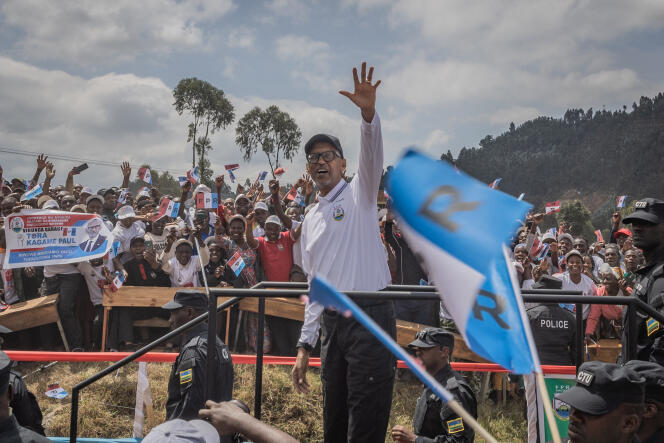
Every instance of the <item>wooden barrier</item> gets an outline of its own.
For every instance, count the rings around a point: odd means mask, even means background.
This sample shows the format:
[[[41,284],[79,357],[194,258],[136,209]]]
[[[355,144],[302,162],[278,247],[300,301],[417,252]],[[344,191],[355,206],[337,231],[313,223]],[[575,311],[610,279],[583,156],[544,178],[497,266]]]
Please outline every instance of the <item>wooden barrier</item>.
[[[13,331],[19,331],[52,323],[56,323],[60,332],[62,340],[66,350],[69,351],[69,346],[60,319],[57,308],[58,294],[54,294],[44,297],[40,297],[23,302],[13,304],[5,310],[0,312],[0,325],[8,328]]]
[[[113,292],[108,289],[104,289],[103,299],[104,313],[102,332],[102,350],[105,350],[109,314],[112,307],[160,307],[172,300],[176,292],[182,288],[160,287],[146,287],[124,286],[117,292]],[[298,299],[292,298],[267,298],[265,305],[265,314],[267,315],[300,321],[304,320],[304,303]],[[397,320],[397,342],[404,347],[413,340],[417,332],[428,326],[401,320]],[[463,360],[477,362],[488,362],[469,350],[461,335],[455,334],[455,341],[454,358]],[[259,299],[255,297],[242,299],[238,304],[239,310],[257,313]],[[218,304],[222,303],[232,297],[218,297]],[[204,292],[205,288],[189,288],[198,289]]]

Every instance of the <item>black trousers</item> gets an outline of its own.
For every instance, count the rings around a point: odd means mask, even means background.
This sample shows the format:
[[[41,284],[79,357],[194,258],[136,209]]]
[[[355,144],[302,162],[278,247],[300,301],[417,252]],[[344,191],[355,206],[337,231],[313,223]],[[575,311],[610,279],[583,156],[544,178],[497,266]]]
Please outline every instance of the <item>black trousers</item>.
[[[73,349],[82,347],[82,335],[80,325],[75,314],[76,302],[81,276],[78,272],[70,274],[59,274],[55,276],[45,278],[46,288],[46,295],[59,293],[57,305],[57,309],[70,349]]]
[[[391,406],[396,363],[396,358],[363,326],[352,318],[347,318],[340,314],[326,310],[321,317],[321,341],[322,377],[324,408],[324,442],[346,442],[381,443],[385,441]],[[392,337],[396,337],[396,325],[393,301],[379,302],[372,301],[373,304],[361,305],[367,314]]]

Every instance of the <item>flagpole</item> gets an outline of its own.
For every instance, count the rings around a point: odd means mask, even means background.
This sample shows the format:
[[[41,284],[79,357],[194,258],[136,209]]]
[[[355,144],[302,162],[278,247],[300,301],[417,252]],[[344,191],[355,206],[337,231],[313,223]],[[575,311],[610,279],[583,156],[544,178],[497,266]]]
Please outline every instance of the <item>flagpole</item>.
[[[199,262],[200,266],[206,294],[208,301],[208,324],[207,347],[207,359],[206,363],[207,369],[207,385],[205,388],[206,398],[211,398],[215,382],[215,378],[211,375],[215,372],[216,348],[216,304],[217,296],[211,297],[208,284],[204,265],[202,258],[198,238],[195,234],[193,237],[197,249]],[[189,216],[191,229],[195,229],[193,221],[193,217]]]
[[[551,433],[554,443],[561,443],[561,438],[558,431],[554,416],[550,398],[546,389],[546,386],[538,355],[534,343],[534,339],[530,327],[527,327],[529,322],[525,313],[525,308],[519,286],[513,268],[509,264],[509,259],[506,246],[503,244],[503,252],[508,270],[513,289],[517,295],[516,299],[519,306],[519,311],[526,335],[528,345],[535,367],[535,372],[537,380],[537,384],[540,390],[541,395],[546,418],[550,428]],[[530,252],[528,254],[530,258]]]
[[[344,304],[349,307],[353,317],[381,341],[395,356],[404,361],[407,365],[418,377],[425,384],[440,398],[445,400],[451,409],[467,422],[472,429],[490,443],[498,443],[496,439],[483,428],[479,422],[467,411],[463,407],[453,396],[450,392],[443,387],[436,379],[427,372],[400,346],[370,317],[351,300],[344,294],[333,291],[344,300]]]

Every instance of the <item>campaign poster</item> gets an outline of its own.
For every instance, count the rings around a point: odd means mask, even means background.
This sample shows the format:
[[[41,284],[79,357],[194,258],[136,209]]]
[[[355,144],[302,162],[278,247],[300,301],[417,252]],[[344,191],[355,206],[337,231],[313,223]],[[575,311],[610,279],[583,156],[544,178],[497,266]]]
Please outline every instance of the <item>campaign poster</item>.
[[[14,268],[74,263],[102,257],[110,250],[113,238],[110,231],[98,214],[76,213],[48,210],[24,210],[19,213],[10,215],[5,219],[6,249],[4,269]]]
[[[545,383],[549,397],[552,403],[555,421],[557,426],[560,437],[564,440],[568,437],[568,432],[570,409],[569,405],[555,398],[556,395],[566,391],[575,385],[575,375],[545,375]],[[553,442],[553,437],[547,420],[544,414],[540,393],[538,388],[537,394],[539,434],[540,442]]]

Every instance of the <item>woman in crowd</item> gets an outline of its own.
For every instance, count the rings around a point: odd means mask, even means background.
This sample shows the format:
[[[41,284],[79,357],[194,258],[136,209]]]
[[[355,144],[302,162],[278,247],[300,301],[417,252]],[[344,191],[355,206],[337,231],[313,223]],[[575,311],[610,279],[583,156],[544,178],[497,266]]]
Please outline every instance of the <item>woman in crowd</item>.
[[[598,338],[620,338],[621,334],[623,306],[619,305],[605,305],[593,304],[587,321],[585,335],[587,343],[592,336]],[[600,268],[599,273],[601,277],[602,286],[598,288],[597,296],[624,296],[631,295],[632,289],[627,286],[620,273],[620,268],[612,268],[608,263],[604,263]]]

